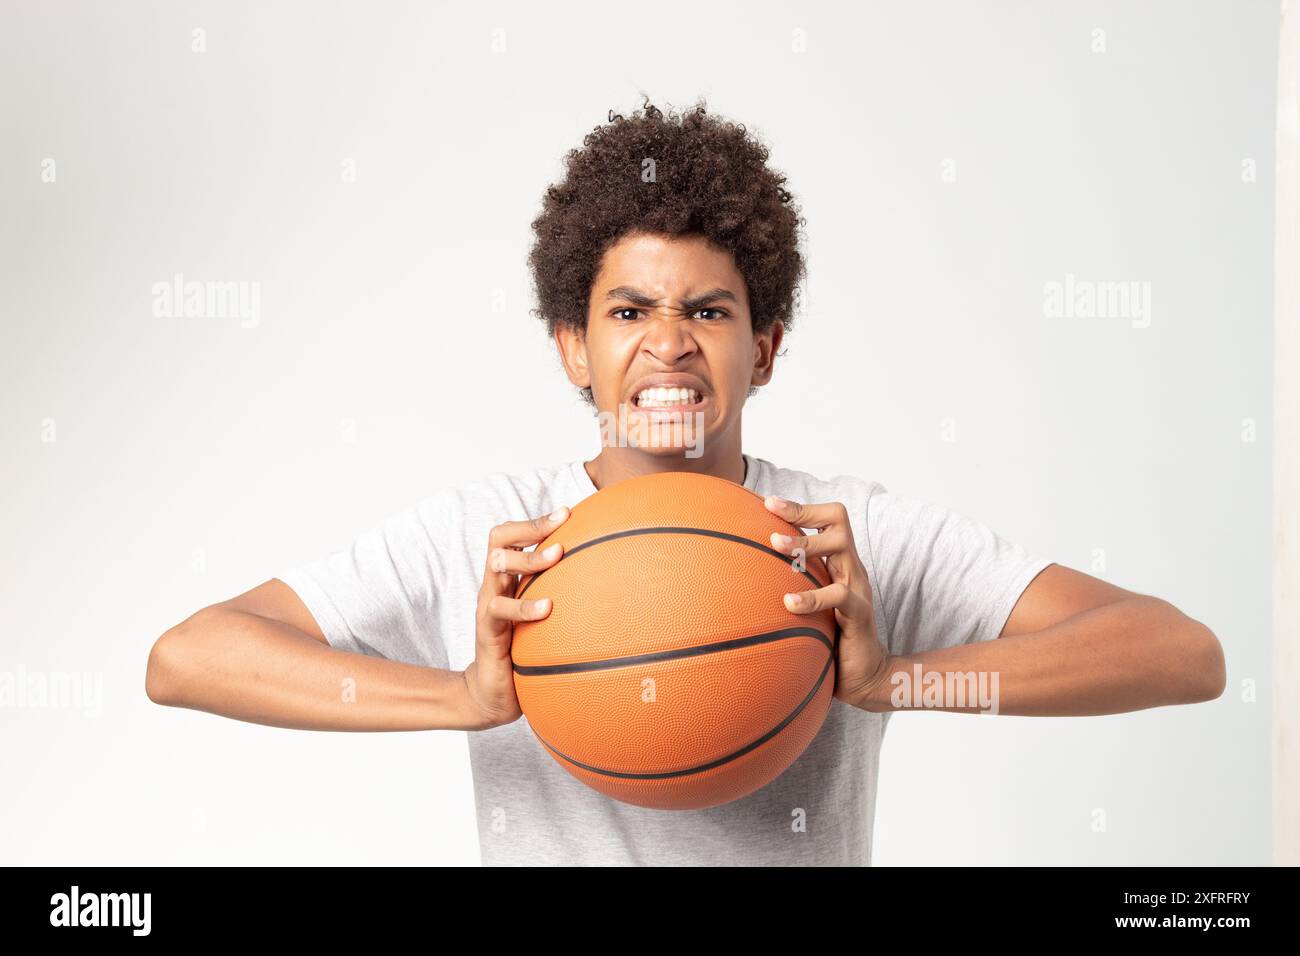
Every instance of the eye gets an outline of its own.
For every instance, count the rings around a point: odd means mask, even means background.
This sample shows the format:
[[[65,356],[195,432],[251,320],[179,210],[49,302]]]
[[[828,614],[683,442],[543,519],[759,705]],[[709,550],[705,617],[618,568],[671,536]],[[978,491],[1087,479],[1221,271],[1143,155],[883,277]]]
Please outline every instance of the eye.
[[[727,313],[724,310],[716,308],[704,308],[696,311],[696,315],[708,312],[717,313],[718,318],[726,317]],[[704,321],[717,321],[717,319],[707,319]]]
[[[616,318],[622,318],[621,313],[625,313],[629,312],[634,314],[627,318],[633,318],[641,311],[637,309],[629,307],[625,307],[616,310],[611,314]]]

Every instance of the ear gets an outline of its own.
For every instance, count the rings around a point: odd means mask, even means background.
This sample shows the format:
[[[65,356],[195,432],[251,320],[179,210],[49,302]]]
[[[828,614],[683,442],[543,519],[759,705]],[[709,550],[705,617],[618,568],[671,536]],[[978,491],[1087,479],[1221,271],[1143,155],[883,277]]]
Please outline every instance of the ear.
[[[558,350],[567,375],[573,385],[584,388],[591,386],[591,377],[587,362],[587,355],[585,341],[585,334],[567,325],[562,324],[556,326],[554,334]]]
[[[751,379],[751,385],[758,386],[766,385],[771,379],[774,371],[774,362],[784,334],[784,325],[776,321],[770,330],[754,337],[754,369]]]

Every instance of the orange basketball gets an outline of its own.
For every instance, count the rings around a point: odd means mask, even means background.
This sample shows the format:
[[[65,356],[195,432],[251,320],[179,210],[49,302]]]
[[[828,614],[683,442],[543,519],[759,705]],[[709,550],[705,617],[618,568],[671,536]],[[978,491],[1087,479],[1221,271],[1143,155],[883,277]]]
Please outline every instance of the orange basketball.
[[[837,632],[833,611],[799,615],[786,610],[782,595],[831,583],[822,557],[807,558],[805,569],[771,546],[770,533],[799,534],[799,530],[767,510],[759,496],[725,479],[668,471],[614,483],[574,506],[568,519],[538,549],[562,542],[564,555],[553,567],[520,580],[515,596],[553,599],[548,618],[514,624],[512,653],[516,694],[533,732],[561,766],[583,783],[623,802],[657,809],[697,809],[719,805],[748,795],[776,778],[802,753],[821,728],[833,697]]]

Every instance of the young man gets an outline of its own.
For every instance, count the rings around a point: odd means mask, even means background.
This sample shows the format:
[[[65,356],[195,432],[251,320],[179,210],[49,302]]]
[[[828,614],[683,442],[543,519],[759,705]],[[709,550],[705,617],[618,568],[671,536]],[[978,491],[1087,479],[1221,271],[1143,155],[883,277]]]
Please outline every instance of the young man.
[[[195,614],[163,635],[150,654],[146,689],[153,700],[277,726],[345,730],[468,730],[483,861],[492,864],[869,864],[880,744],[891,711],[925,706],[972,711],[978,703],[922,697],[915,674],[997,674],[997,712],[1024,715],[1089,715],[1208,700],[1223,693],[1223,654],[1214,633],[1162,600],[1125,590],[1028,553],[975,521],[852,476],[825,480],[742,453],[742,410],[748,395],[771,380],[804,265],[797,247],[799,219],[783,177],[766,167],[767,153],[744,129],[696,109],[666,116],[649,104],[630,118],[612,116],[567,157],[566,176],[546,194],[531,258],[539,305],[570,379],[607,422],[620,418],[636,441],[605,441],[598,456],[442,490],[358,538],[350,547]],[[511,598],[518,575],[555,564],[563,555],[526,550],[547,536],[579,501],[620,479],[666,470],[688,470],[727,478],[764,496],[767,506],[810,534],[771,546],[825,558],[834,583],[787,605],[799,614],[833,607],[840,631],[835,696],[820,735],[780,777],[746,798],[702,811],[658,811],[622,804],[588,788],[564,771],[533,737],[514,694],[510,648],[513,623],[549,614],[547,603]]]

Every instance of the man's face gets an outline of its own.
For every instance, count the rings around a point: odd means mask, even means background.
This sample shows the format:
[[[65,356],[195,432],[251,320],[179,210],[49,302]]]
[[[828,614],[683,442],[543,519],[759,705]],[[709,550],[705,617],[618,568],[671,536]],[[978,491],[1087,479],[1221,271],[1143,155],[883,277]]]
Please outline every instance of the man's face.
[[[709,456],[710,445],[739,447],[739,417],[751,386],[767,384],[782,331],[779,323],[767,334],[753,334],[746,285],[730,254],[702,238],[635,234],[624,237],[606,252],[590,292],[585,336],[562,329],[556,331],[570,379],[580,387],[590,387],[599,412],[617,416],[625,404],[629,435],[652,435],[648,453],[680,456],[684,447]]]

